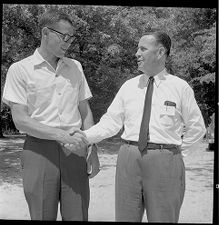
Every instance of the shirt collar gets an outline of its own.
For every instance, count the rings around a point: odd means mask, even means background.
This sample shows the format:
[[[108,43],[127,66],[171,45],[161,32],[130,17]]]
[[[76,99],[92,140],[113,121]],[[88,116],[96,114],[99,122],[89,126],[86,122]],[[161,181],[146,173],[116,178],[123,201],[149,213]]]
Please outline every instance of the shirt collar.
[[[33,55],[33,62],[35,65],[39,65],[45,62],[48,63],[42,56],[39,52],[38,49],[36,49]],[[58,64],[61,64],[63,62],[67,64],[68,64],[68,61],[66,57],[61,58],[59,59]]]
[[[44,62],[46,62],[46,61],[40,54],[38,50],[39,49],[36,49],[33,55],[32,60],[33,58],[33,63],[36,65],[38,65]]]
[[[167,73],[166,69],[165,67],[162,71],[155,75],[154,76],[154,82],[157,87],[158,87],[161,82],[161,81],[165,79],[164,77]],[[144,80],[146,82],[144,82],[146,85],[150,76],[146,74],[143,74]]]
[[[167,73],[166,68],[164,68],[161,72],[154,76],[156,86],[158,87],[162,80],[165,80],[165,76]]]

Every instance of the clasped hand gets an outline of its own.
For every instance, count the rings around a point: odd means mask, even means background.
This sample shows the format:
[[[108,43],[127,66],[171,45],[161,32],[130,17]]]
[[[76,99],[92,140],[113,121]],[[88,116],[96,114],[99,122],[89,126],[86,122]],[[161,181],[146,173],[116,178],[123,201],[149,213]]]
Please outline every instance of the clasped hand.
[[[64,148],[63,149],[65,153],[67,156],[71,154],[72,153],[77,154],[79,156],[86,157],[87,153],[87,148],[88,142],[85,136],[82,131],[78,130],[74,132],[70,134],[69,133],[69,137],[67,137],[66,143],[64,143],[62,144]]]
[[[67,156],[71,154],[72,153],[76,154],[81,157],[85,157],[87,162],[87,171],[89,178],[93,178],[94,177],[99,173],[100,169],[100,164],[97,152],[98,148],[97,145],[90,145],[88,148],[88,141],[86,138],[85,134],[81,130],[77,130],[75,131],[69,135],[68,140],[64,140],[68,143],[63,143],[63,150]]]

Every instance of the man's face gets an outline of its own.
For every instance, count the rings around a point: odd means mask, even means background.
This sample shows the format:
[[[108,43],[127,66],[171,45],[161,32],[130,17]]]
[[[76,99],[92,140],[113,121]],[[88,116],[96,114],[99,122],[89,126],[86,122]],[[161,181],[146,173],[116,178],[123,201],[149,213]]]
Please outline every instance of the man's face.
[[[159,59],[159,56],[158,51],[160,46],[158,45],[154,36],[152,35],[144,35],[140,40],[138,45],[138,49],[136,53],[137,60],[138,65],[138,69],[143,72],[146,72],[153,71],[153,68],[156,66]]]
[[[56,24],[51,27],[52,26],[48,26],[46,29],[48,30],[47,43],[47,48],[51,54],[52,53],[55,56],[59,58],[62,58],[65,54],[65,53],[71,44],[71,42],[72,38],[68,39],[70,40],[66,42],[64,40],[64,35],[61,34],[67,34],[71,36],[73,36],[73,28],[71,24],[67,21],[61,20]]]

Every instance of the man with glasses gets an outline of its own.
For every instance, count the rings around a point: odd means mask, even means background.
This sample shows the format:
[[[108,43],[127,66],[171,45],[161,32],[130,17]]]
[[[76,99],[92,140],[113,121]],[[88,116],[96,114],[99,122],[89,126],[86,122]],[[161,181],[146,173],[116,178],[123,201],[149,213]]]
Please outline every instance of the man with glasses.
[[[87,142],[80,132],[73,134],[75,130],[83,129],[87,129],[93,125],[93,119],[88,100],[92,95],[83,72],[81,64],[76,60],[64,57],[65,53],[74,39],[74,34],[73,25],[70,17],[61,11],[53,10],[49,10],[41,16],[39,23],[41,34],[41,46],[35,50],[34,54],[22,60],[11,65],[8,71],[3,96],[3,101],[10,106],[14,123],[20,131],[27,134],[22,154],[23,182],[24,192],[29,208],[31,219],[36,220],[56,220],[58,206],[59,202],[61,214],[63,220],[88,221],[89,191],[89,177],[92,178],[99,172],[99,163],[97,153],[97,149],[93,148],[89,158],[92,168],[92,172],[88,176],[86,163],[87,151]]]
[[[56,30],[49,27],[47,27],[48,29],[58,34],[59,37],[61,37],[61,40],[65,42],[72,43],[75,38],[75,37],[68,34],[64,34]]]

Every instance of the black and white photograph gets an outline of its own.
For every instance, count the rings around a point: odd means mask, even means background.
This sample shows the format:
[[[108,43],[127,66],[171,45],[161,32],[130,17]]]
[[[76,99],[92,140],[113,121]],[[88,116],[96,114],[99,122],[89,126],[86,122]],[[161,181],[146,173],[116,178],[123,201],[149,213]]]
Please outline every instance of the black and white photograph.
[[[218,222],[218,158],[217,131],[218,117],[217,68],[217,40],[218,17],[217,6],[202,7],[198,5],[194,7],[154,5],[107,5],[77,4],[2,4],[2,49],[0,107],[0,221],[16,220],[107,222],[188,223],[200,223],[209,224]]]

